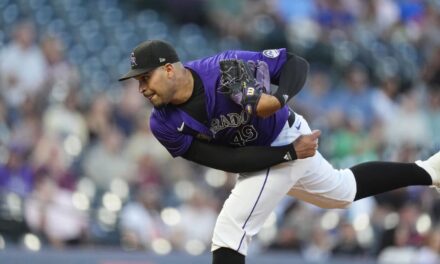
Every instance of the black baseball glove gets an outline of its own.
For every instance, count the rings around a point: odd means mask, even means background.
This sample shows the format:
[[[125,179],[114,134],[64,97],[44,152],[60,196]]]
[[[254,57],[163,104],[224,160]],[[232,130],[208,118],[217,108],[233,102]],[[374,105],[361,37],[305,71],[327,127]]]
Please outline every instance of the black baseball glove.
[[[254,61],[244,62],[243,60],[235,59],[228,59],[220,61],[220,69],[221,73],[220,84],[220,92],[229,95],[234,102],[240,105],[250,114],[255,114],[257,105],[262,93],[267,92],[270,86],[270,78],[267,64],[263,61],[258,61],[256,64]]]

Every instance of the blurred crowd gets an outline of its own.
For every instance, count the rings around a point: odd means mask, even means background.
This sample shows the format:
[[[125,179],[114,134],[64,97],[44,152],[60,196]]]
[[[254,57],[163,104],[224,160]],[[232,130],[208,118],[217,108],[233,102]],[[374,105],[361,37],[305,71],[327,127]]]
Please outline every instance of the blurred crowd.
[[[129,51],[141,41],[150,38],[161,38],[175,44],[182,60],[196,59],[226,49],[247,49],[256,50],[285,47],[307,59],[312,64],[306,87],[291,101],[291,107],[306,117],[312,128],[321,130],[320,151],[336,167],[348,167],[362,161],[379,160],[407,162],[425,158],[440,148],[440,2],[425,0],[249,0],[133,1],[129,4],[116,0],[46,0],[18,1],[0,0],[0,250],[12,246],[23,246],[35,251],[45,247],[121,247],[126,250],[150,250],[162,255],[177,250],[197,255],[209,250],[210,240],[217,215],[235,181],[235,175],[202,167],[179,158],[173,159],[151,134],[148,122],[151,106],[137,93],[137,82],[117,83],[117,79],[129,66]],[[287,196],[274,211],[253,243],[250,254],[272,250],[286,250],[297,253],[307,260],[321,262],[335,257],[376,258],[383,263],[440,263],[440,194],[431,188],[409,187],[358,201],[348,210],[323,210]]]

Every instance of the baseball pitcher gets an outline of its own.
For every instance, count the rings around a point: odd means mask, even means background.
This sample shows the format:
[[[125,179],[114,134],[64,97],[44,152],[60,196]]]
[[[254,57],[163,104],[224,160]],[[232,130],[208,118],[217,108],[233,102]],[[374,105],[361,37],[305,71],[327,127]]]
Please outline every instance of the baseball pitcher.
[[[425,160],[412,163],[368,162],[344,169],[335,169],[317,150],[320,131],[312,131],[303,117],[289,109],[286,103],[302,89],[308,72],[308,63],[303,59],[282,49],[265,50],[261,52],[229,50],[209,57],[181,63],[175,50],[170,44],[160,40],[150,40],[139,44],[131,54],[131,70],[119,80],[134,78],[139,81],[139,92],[155,106],[149,121],[154,135],[173,157],[181,157],[212,168],[238,173],[237,182],[218,217],[212,240],[213,264],[230,264],[245,263],[245,256],[252,238],[261,228],[266,219],[281,199],[287,194],[324,208],[344,208],[359,199],[410,185],[440,186],[440,152]],[[271,83],[279,87],[276,91],[271,91]]]

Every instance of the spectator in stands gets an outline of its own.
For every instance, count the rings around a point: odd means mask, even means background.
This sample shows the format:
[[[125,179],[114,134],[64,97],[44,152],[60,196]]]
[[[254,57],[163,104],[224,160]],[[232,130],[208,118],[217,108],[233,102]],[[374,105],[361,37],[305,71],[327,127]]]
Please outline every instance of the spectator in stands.
[[[383,264],[411,264],[415,263],[416,259],[415,260],[416,247],[409,245],[409,232],[408,227],[404,226],[398,226],[395,231],[393,244],[391,246],[387,247],[379,254],[378,259],[378,263]]]
[[[55,97],[60,94],[67,93],[69,89],[78,89],[80,78],[77,69],[66,60],[64,52],[64,46],[61,40],[54,35],[46,35],[41,42],[41,47],[46,63],[46,74],[43,88],[44,90],[42,101],[50,99],[48,98],[43,98],[48,96],[51,91],[57,86],[52,96],[52,100],[59,101],[60,99]]]
[[[339,233],[336,242],[332,249],[332,253],[333,255],[349,257],[356,257],[363,256],[365,252],[359,243],[356,236],[356,232],[353,226],[350,223],[344,222],[339,225],[338,231]]]
[[[48,241],[52,247],[61,248],[71,245],[77,245],[85,241],[88,226],[87,215],[82,211],[75,207],[73,200],[73,192],[66,189],[60,188],[53,177],[42,170],[38,176],[35,189],[25,202],[25,213],[26,221],[32,231]]]
[[[196,187],[192,192],[192,194],[187,201],[181,204],[178,208],[181,215],[181,221],[172,231],[173,240],[177,245],[180,248],[184,249],[188,242],[196,240],[205,245],[207,249],[210,247],[212,235],[212,231],[216,222],[218,212],[213,207],[213,202],[212,198],[206,190],[198,187]]]
[[[79,91],[71,87],[64,90],[65,94],[60,103],[55,103],[48,106],[43,114],[43,134],[50,137],[54,140],[57,140],[60,145],[64,144],[64,141],[70,138],[74,138],[78,144],[81,151],[88,142],[89,133],[85,118],[84,117],[80,110],[80,104]],[[78,155],[80,153],[66,153],[71,155],[74,154]]]
[[[6,193],[11,192],[15,193],[23,198],[28,196],[32,191],[34,187],[34,172],[32,168],[28,162],[27,163],[28,152],[26,148],[18,143],[10,143],[8,147],[8,157],[5,164],[0,163],[0,192]]]
[[[128,137],[135,132],[137,119],[138,115],[143,112],[145,105],[142,99],[138,96],[136,88],[132,90],[133,86],[133,82],[129,82],[126,86],[132,86],[132,87],[124,87],[121,95],[118,100],[119,100],[115,105],[113,112],[113,117],[115,124],[121,131],[127,137]]]
[[[302,250],[301,254],[306,261],[311,262],[323,262],[327,261],[330,257],[331,253],[331,243],[328,233],[316,224],[311,232],[310,236]]]
[[[322,27],[335,28],[343,29],[347,29],[354,24],[355,20],[354,14],[350,12],[351,10],[347,8],[347,1],[337,0],[332,0],[328,1],[318,1],[317,7],[318,11],[316,16],[318,21]]]
[[[25,102],[27,97],[33,96],[39,92],[44,81],[46,65],[43,54],[40,49],[35,43],[35,38],[36,30],[34,24],[29,21],[24,21],[16,25],[13,34],[13,40],[0,52],[0,71],[2,83],[2,87],[1,91],[9,107],[15,109]]]
[[[86,120],[89,132],[89,137],[91,145],[97,142],[102,135],[111,128],[113,124],[112,115],[113,105],[108,97],[105,93],[95,95],[92,99],[88,109],[85,115]]]
[[[147,155],[151,161],[157,169],[162,170],[163,167],[168,165],[167,162],[171,160],[171,158],[167,151],[163,147],[157,140],[153,135],[151,131],[149,126],[149,122],[145,122],[151,111],[146,109],[145,109],[145,111],[140,111],[140,113],[136,116],[136,120],[134,132],[130,135],[127,141],[126,153],[127,157],[134,161],[138,161],[141,158],[145,158]]]
[[[137,189],[134,195],[135,199],[127,203],[122,210],[120,217],[120,226],[123,246],[129,249],[149,249],[153,240],[159,238],[167,238],[168,235],[166,227],[160,216],[161,204],[161,195],[162,195],[160,187],[156,185],[145,185]]]
[[[374,118],[373,112],[372,91],[369,82],[370,80],[366,69],[362,64],[354,63],[349,67],[345,73],[343,82],[339,88],[337,98],[336,103],[347,116],[349,118],[354,116],[361,122],[361,129],[365,129],[373,124]]]
[[[429,134],[430,130],[429,129],[427,113],[421,108],[420,93],[415,90],[412,90],[402,96],[399,105],[399,107],[394,118],[390,122],[386,123],[385,130],[385,138],[389,145],[396,147],[406,144],[420,148],[425,148],[430,147],[432,135]],[[406,120],[403,123],[402,120]]]
[[[390,77],[392,76],[384,78],[380,83],[379,89],[373,91],[373,95],[372,101],[374,102],[373,106],[374,118],[378,121],[381,126],[384,126],[386,123],[391,122],[395,119],[399,106],[397,101],[399,94],[399,88],[400,82],[398,77]]]
[[[269,249],[274,250],[284,250],[290,252],[300,252],[302,243],[298,236],[298,231],[294,228],[287,226],[281,226],[278,231],[276,237],[274,241],[269,247]]]
[[[334,108],[335,92],[332,90],[333,86],[330,72],[322,66],[317,66],[311,69],[305,88],[300,91],[292,105],[294,109],[304,113],[307,118],[314,120],[314,124],[312,126],[321,128],[325,128],[329,126],[328,121],[328,116]]]
[[[71,169],[72,158],[68,156],[63,148],[63,142],[60,142],[58,138],[54,137],[46,136],[45,137],[41,137],[32,153],[32,165],[37,174],[46,176],[46,177],[50,178],[57,187],[67,190],[74,191],[76,186],[77,176]]]
[[[96,144],[89,149],[85,154],[83,168],[86,176],[91,178],[95,183],[100,191],[108,190],[113,179],[120,179],[130,184],[135,180],[135,170],[136,168],[134,162],[127,159],[123,150],[125,146],[125,137],[117,127],[112,126],[107,130],[103,132]]]

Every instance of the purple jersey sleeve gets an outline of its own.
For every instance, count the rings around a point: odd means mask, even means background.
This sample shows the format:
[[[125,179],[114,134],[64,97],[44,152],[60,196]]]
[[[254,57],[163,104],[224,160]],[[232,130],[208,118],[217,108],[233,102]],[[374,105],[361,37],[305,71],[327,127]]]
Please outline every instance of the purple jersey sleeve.
[[[163,114],[156,110],[154,110],[150,118],[150,128],[153,134],[158,140],[168,151],[173,157],[181,156],[187,151],[191,144],[193,139],[192,135],[182,133],[178,133],[178,129],[183,128],[184,124],[179,127],[173,120],[167,120]]]

